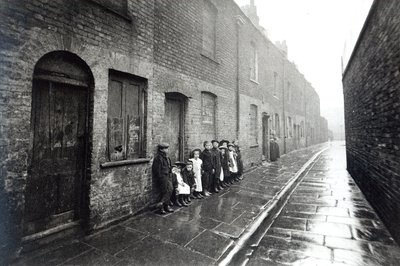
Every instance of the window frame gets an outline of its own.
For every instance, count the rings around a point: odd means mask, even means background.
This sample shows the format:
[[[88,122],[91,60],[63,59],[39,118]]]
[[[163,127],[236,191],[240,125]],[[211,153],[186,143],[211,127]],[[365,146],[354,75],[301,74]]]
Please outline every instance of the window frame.
[[[256,45],[254,42],[251,42],[250,45],[251,49],[251,53],[250,72],[250,80],[255,82],[258,83],[258,53]],[[254,77],[253,75],[254,73]]]
[[[215,6],[214,4],[207,0],[203,0],[203,4],[202,23],[202,46],[201,55],[213,60],[214,61],[216,61],[217,41],[217,26],[218,10]],[[212,26],[213,33],[212,34],[213,38],[212,43],[212,52],[207,49],[206,50],[204,39],[205,41],[205,13],[206,11],[210,11],[210,16],[213,19]]]
[[[119,162],[130,161],[134,163],[137,161],[142,161],[146,156],[146,138],[147,108],[147,80],[143,78],[131,74],[110,69],[108,77],[109,78],[108,85],[108,95],[110,95],[111,85],[111,81],[117,81],[122,83],[121,94],[121,117],[123,120],[122,131],[122,158],[116,159],[112,159],[110,147],[110,123],[109,125],[110,114],[109,110],[110,106],[110,97],[107,101],[107,126],[106,149],[106,157],[108,163],[120,164],[122,165],[125,163],[117,163]],[[136,85],[139,91],[137,93],[138,107],[139,127],[138,140],[133,143],[138,143],[138,150],[134,156],[130,156],[128,151],[130,146],[129,139],[130,138],[129,133],[130,129],[128,127],[127,112],[127,108],[129,101],[127,94],[128,86],[130,85]]]

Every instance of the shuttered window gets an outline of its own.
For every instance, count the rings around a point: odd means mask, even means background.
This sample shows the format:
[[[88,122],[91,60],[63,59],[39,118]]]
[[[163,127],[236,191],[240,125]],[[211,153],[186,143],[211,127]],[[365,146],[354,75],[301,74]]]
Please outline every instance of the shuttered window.
[[[110,71],[109,79],[108,102],[107,135],[107,147],[108,159],[111,161],[140,158],[145,156],[144,152],[145,124],[145,80],[126,74],[114,71]]]
[[[250,140],[252,144],[258,144],[258,134],[257,115],[257,106],[252,104],[253,105],[250,105],[249,121],[250,123]]]

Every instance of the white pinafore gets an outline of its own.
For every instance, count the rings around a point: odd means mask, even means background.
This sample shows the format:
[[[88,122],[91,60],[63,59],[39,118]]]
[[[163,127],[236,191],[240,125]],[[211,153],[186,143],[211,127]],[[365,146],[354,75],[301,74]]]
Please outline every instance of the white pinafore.
[[[195,158],[191,158],[190,161],[193,162],[193,169],[195,176],[195,180],[196,186],[195,191],[197,192],[201,192],[203,191],[202,184],[201,175],[202,177],[201,171],[202,165],[202,161],[200,158],[196,159]]]

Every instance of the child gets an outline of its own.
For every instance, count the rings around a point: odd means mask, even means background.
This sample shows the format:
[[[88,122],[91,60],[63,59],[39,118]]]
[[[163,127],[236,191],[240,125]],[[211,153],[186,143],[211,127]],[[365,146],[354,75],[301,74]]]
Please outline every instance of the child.
[[[221,173],[222,175],[222,180],[223,178],[223,174],[221,170],[220,152],[219,147],[219,142],[216,140],[212,140],[211,142],[213,147],[212,148],[211,152],[212,152],[214,158],[212,159],[214,160],[215,172],[212,179],[212,190],[217,193],[221,190],[223,189],[221,185]]]
[[[175,198],[175,205],[179,207],[183,206],[186,207],[188,206],[186,202],[184,200],[185,197],[190,194],[190,189],[189,185],[184,182],[182,176],[181,172],[182,168],[186,166],[186,164],[182,162],[176,162],[174,166],[172,168],[172,173],[174,174],[175,178],[174,182],[175,192],[176,197]]]
[[[193,171],[194,171],[196,187],[195,188],[194,195],[196,198],[201,199],[203,198],[202,194],[203,190],[202,181],[202,166],[203,162],[202,161],[199,157],[200,157],[201,151],[200,149],[194,149],[192,152],[192,158],[188,160],[191,161],[193,164]]]
[[[226,146],[220,146],[219,148],[220,150],[221,162],[223,178],[222,181],[222,185],[223,187],[227,187],[229,184],[228,185],[229,175],[230,175],[228,161],[229,161],[228,156],[228,151]]]
[[[243,163],[240,149],[238,140],[234,140],[233,142],[235,149],[237,157],[238,176],[238,177],[241,181],[243,178],[242,176],[243,172]]]
[[[193,193],[195,189],[196,186],[194,173],[193,170],[193,164],[190,160],[186,163],[186,167],[182,170],[182,177],[184,182],[189,185],[190,189],[190,195],[186,195],[183,200],[187,202],[185,203],[189,203],[191,202],[191,198],[194,198]]]
[[[203,195],[207,197],[211,195],[210,191],[211,179],[215,173],[215,169],[213,157],[213,154],[211,153],[212,145],[209,141],[205,141],[203,144],[204,148],[203,152],[201,153],[200,158],[203,162],[203,170],[204,172],[202,176],[203,191]]]
[[[237,164],[236,155],[234,147],[234,144],[230,143],[229,142],[228,147],[229,153],[228,151],[229,157],[229,167],[231,183],[232,185],[233,181],[238,181],[237,178],[238,169]]]

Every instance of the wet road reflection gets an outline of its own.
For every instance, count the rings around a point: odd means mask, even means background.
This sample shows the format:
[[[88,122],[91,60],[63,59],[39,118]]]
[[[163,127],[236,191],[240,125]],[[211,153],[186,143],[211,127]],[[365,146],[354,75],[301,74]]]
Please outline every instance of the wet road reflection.
[[[394,241],[351,177],[346,170],[345,146],[341,145],[333,145],[329,150],[325,151],[306,175],[289,199],[287,204],[272,225],[249,260],[247,265],[399,265],[400,257],[400,248]]]

